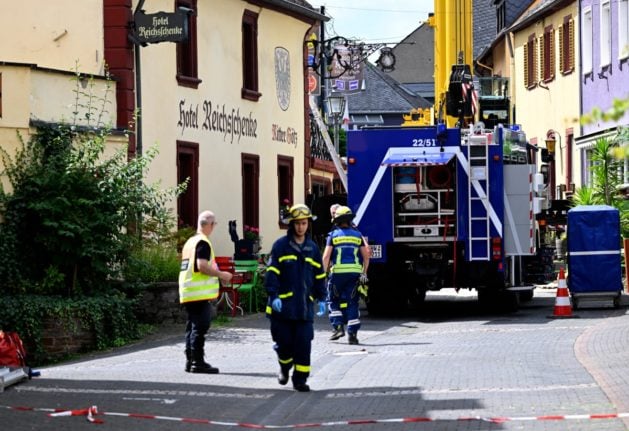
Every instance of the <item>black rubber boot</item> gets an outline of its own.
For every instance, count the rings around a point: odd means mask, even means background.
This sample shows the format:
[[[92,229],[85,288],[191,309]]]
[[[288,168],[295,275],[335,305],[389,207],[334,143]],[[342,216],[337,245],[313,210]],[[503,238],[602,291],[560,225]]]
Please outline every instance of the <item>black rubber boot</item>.
[[[191,368],[192,358],[192,353],[191,349],[186,349],[185,352],[186,357],[185,370],[186,372],[190,372]]]
[[[309,392],[310,390],[310,386],[305,383],[293,383],[293,386],[296,391],[303,392]]]
[[[359,344],[359,342],[357,338],[357,334],[353,333],[349,333],[348,338],[349,338],[348,343],[351,345],[355,345]]]
[[[334,330],[332,336],[331,334],[330,340],[336,340],[344,336],[345,335],[345,331],[344,330],[343,325],[338,325],[334,327]]]
[[[278,375],[278,383],[281,385],[286,385],[289,379],[289,372],[282,369],[281,369]]]
[[[219,373],[219,368],[213,367],[209,364],[204,361],[203,351],[200,352],[194,351],[192,353],[193,358],[189,372],[194,373],[217,374]]]

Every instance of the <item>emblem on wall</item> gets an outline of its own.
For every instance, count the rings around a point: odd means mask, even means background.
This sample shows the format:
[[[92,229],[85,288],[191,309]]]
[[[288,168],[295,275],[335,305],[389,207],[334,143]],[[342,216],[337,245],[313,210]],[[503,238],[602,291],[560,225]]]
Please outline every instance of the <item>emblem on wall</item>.
[[[290,79],[290,70],[289,51],[282,47],[275,47],[275,68],[276,90],[279,105],[282,110],[286,111],[290,104],[290,88],[291,84]]]

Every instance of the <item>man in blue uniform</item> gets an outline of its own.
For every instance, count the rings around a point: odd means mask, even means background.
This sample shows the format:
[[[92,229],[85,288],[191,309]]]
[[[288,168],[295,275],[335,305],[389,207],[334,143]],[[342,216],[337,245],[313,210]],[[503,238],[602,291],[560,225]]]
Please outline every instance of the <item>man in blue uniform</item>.
[[[360,327],[359,298],[358,285],[367,283],[367,271],[369,263],[369,249],[361,233],[353,226],[352,222],[354,215],[348,206],[340,206],[335,210],[333,220],[335,227],[329,234],[323,256],[323,263],[325,271],[329,269],[331,273],[328,284],[329,318],[334,330],[330,340],[337,340],[345,335],[344,325],[347,325],[349,344],[358,344],[357,333]]]
[[[301,203],[290,208],[285,222],[289,223],[288,234],[274,242],[272,249],[270,262],[265,275],[265,285],[268,295],[267,315],[271,322],[271,333],[274,341],[280,367],[278,382],[284,386],[288,381],[290,369],[294,367],[292,381],[294,390],[307,393],[310,389],[306,382],[310,372],[311,343],[314,336],[314,329],[313,325],[315,300],[318,300],[318,315],[325,313],[325,273],[323,269],[320,250],[308,234],[311,222],[314,218],[309,208]]]

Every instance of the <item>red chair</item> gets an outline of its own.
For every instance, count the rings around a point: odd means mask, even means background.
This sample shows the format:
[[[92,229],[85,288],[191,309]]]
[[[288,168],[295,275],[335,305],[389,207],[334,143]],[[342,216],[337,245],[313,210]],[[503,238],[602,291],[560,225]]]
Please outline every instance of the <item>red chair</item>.
[[[244,274],[236,271],[233,259],[227,256],[216,256],[215,261],[219,269],[219,270],[229,272],[233,274],[231,281],[227,282],[221,280],[220,283],[220,291],[219,289],[220,298],[217,304],[221,304],[224,299],[226,305],[231,311],[231,316],[234,317],[239,309],[242,315],[244,315],[244,310],[240,307],[239,302],[240,299],[238,290],[244,281]]]

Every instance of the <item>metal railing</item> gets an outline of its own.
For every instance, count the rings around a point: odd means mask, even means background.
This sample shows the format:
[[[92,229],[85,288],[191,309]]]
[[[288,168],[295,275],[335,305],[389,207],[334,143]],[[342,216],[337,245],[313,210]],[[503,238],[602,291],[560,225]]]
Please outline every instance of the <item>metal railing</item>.
[[[312,113],[310,115],[310,151],[311,157],[326,161],[332,161],[332,157],[329,152],[322,133],[317,122],[316,122]]]

